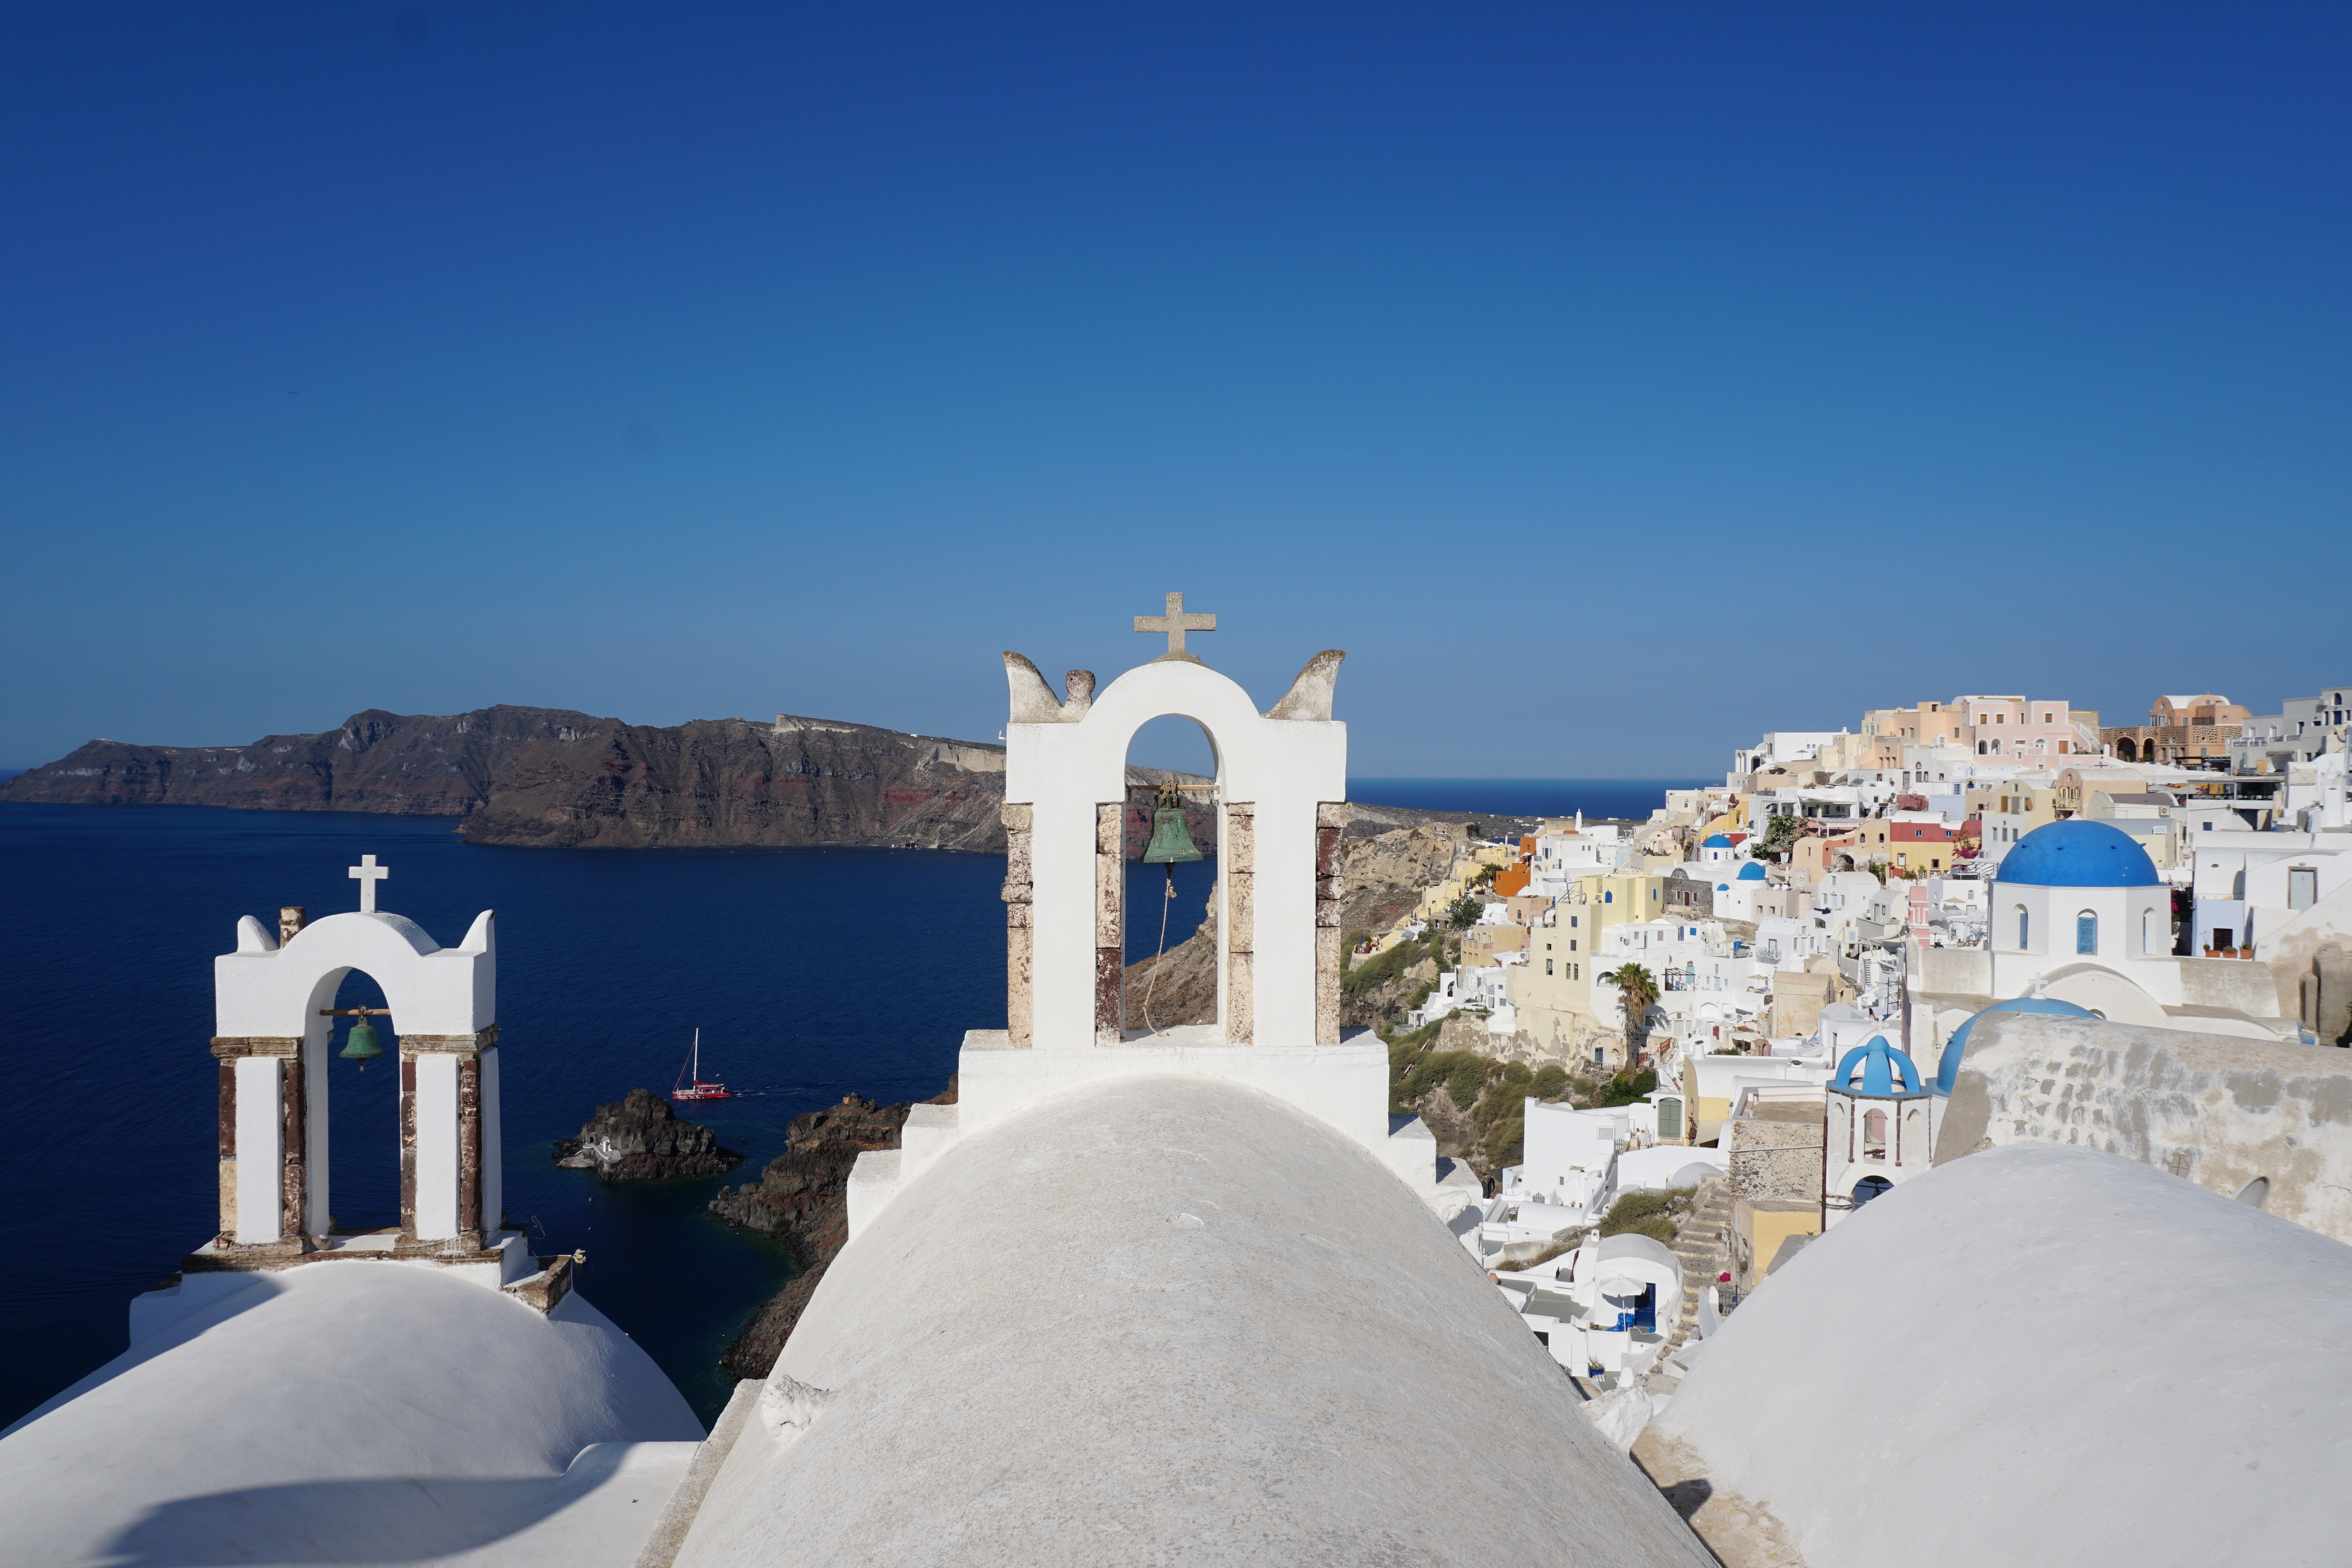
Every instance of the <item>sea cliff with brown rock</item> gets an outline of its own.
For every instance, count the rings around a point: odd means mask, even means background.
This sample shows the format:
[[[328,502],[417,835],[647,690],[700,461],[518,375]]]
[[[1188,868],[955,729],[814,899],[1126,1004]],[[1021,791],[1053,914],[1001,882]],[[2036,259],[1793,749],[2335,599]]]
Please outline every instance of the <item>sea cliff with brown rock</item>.
[[[94,739],[67,757],[0,783],[0,802],[198,805],[253,810],[336,810],[456,817],[467,841],[509,846],[580,848],[871,846],[1002,852],[1004,752],[1001,745],[914,735],[866,725],[781,714],[769,723],[732,717],[653,727],[565,710],[500,706],[453,716],[403,716],[370,709],[321,734],[271,736],[244,746],[169,747]],[[1135,767],[1127,831],[1136,854],[1148,839],[1152,802],[1139,787],[1191,776]],[[1214,839],[1207,808],[1187,808],[1195,838]]]

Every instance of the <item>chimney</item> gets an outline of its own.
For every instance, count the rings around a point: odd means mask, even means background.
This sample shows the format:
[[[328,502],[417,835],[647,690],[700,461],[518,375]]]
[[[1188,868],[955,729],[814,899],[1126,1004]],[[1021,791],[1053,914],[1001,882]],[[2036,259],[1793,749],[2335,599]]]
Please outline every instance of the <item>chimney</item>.
[[[307,925],[307,911],[305,906],[282,906],[279,912],[278,933],[278,946],[282,948]]]

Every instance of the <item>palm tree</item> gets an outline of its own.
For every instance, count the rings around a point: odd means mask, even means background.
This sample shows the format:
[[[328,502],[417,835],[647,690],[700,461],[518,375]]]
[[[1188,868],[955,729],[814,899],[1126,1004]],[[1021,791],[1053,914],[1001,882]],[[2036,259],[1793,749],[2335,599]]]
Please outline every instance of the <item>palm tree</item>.
[[[1639,1059],[1641,1046],[1647,1034],[1647,1011],[1658,999],[1659,992],[1656,977],[1643,966],[1630,961],[1615,970],[1603,973],[1599,978],[1619,988],[1624,1020],[1627,1070],[1631,1069]]]

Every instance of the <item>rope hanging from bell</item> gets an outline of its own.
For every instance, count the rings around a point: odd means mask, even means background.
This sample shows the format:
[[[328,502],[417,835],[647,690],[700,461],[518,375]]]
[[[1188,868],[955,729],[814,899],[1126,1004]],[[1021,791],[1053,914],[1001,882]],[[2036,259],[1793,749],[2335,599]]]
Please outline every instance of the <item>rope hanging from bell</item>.
[[[1162,863],[1166,874],[1159,944],[1142,1006],[1148,1032],[1158,1032],[1150,1009],[1158,977],[1164,965],[1169,911],[1176,896],[1171,865],[1181,862],[1198,862],[1204,858],[1191,837],[1181,800],[1180,788],[1171,780],[1160,785],[1160,803],[1155,812],[1153,832],[1142,858],[1144,863]]]

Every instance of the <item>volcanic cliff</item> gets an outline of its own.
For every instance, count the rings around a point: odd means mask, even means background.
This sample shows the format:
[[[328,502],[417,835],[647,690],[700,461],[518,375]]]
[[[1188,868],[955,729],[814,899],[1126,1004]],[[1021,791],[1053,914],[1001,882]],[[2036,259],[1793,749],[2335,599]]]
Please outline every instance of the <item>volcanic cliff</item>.
[[[371,709],[320,735],[272,736],[242,747],[166,747],[94,739],[66,758],[0,784],[0,802],[196,805],[263,810],[324,810],[461,817],[467,841],[499,845],[601,848],[856,845],[1003,852],[1003,747],[781,714],[772,724],[732,718],[650,727],[566,711],[500,706],[454,716],[400,716]],[[1152,800],[1139,789],[1127,813],[1131,852],[1147,841]],[[1210,814],[1196,806],[1187,810],[1195,839],[1213,840]],[[1191,777],[1139,768],[1128,770],[1133,785]]]
[[[273,735],[245,746],[172,747],[93,739],[67,757],[0,783],[0,803],[174,804],[257,810],[334,810],[459,817],[468,842],[517,846],[623,848],[852,845],[1003,852],[1003,747],[911,734],[865,725],[779,714],[772,724],[732,717],[653,727],[565,710],[501,705],[453,716],[402,716],[371,708],[319,735]],[[1465,815],[1358,803],[1349,837],[1367,837],[1401,827],[1464,822]],[[1128,850],[1137,857],[1148,839],[1153,799],[1141,786],[1193,776],[1129,768]],[[1188,825],[1196,842],[1214,843],[1214,821],[1206,807],[1187,802]]]

